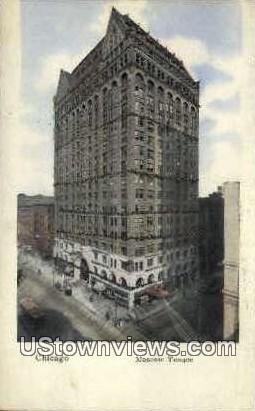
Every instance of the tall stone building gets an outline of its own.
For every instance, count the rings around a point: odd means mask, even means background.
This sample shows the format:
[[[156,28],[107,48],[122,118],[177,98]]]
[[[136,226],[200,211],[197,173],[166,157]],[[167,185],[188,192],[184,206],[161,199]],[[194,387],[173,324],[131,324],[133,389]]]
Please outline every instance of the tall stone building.
[[[113,7],[105,36],[71,73],[61,70],[56,94],[54,98],[55,120],[55,163],[54,170],[56,213],[55,257],[69,266],[71,275],[89,281],[92,286],[98,283],[121,303],[131,306],[154,284],[160,286],[165,279],[174,286],[194,278],[198,271],[197,233],[198,229],[198,137],[199,83],[193,80],[181,61],[153,38],[126,15],[122,15]]]

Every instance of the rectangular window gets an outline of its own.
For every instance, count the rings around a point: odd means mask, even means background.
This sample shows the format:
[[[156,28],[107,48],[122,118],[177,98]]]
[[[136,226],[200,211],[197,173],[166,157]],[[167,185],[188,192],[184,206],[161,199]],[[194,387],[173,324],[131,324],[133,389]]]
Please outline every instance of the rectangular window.
[[[142,189],[136,189],[136,198],[138,198],[143,199],[144,197],[144,190]]]
[[[152,225],[153,223],[153,219],[150,215],[150,217],[147,217],[147,223],[148,225]]]
[[[129,269],[129,262],[127,261],[121,261],[121,268],[124,270],[128,271]]]
[[[123,247],[121,248],[122,252],[123,255],[127,255],[127,248],[125,247]]]
[[[147,249],[148,253],[153,253],[155,249],[154,244],[151,244],[147,246]]]
[[[140,247],[135,250],[135,254],[136,256],[140,256],[144,255],[145,251],[144,247]]]

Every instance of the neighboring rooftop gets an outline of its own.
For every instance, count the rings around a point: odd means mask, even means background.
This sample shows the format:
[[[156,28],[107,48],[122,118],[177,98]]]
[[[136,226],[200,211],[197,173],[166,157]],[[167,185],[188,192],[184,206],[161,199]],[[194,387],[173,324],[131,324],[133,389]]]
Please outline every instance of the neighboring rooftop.
[[[49,205],[54,204],[54,197],[50,196],[45,196],[40,194],[31,196],[27,195],[23,193],[19,193],[21,194],[18,194],[18,207],[27,207],[41,205]]]

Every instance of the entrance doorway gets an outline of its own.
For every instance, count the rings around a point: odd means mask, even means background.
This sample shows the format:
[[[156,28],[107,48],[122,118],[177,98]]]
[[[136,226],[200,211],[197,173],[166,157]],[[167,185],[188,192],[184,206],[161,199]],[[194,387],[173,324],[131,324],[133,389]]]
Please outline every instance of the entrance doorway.
[[[80,268],[80,279],[87,281],[89,281],[89,267],[87,261],[83,258],[81,259]]]

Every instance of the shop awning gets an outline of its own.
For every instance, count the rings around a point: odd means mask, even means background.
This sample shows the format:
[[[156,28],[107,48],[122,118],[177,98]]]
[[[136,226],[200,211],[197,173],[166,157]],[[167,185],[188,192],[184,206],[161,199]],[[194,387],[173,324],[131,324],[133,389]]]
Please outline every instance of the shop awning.
[[[159,298],[165,298],[169,296],[169,292],[161,287],[155,286],[153,286],[146,290],[146,293],[151,296]]]

